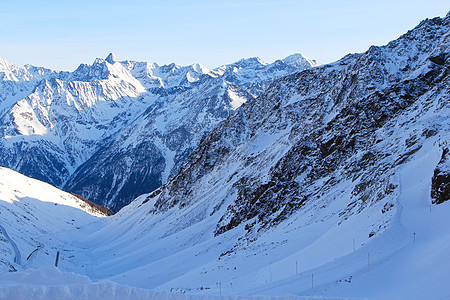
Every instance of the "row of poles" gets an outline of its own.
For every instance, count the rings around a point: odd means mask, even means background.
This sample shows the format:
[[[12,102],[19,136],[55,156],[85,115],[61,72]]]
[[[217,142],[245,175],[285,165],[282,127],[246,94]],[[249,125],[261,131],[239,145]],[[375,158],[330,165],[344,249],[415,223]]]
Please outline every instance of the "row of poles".
[[[60,254],[60,252],[58,249],[56,256],[55,263],[55,267],[58,267],[59,258]],[[314,288],[314,274],[311,274],[311,286],[313,290]],[[219,290],[220,296],[222,293],[222,282],[218,282]],[[299,275],[298,270],[298,262],[296,259],[295,263],[296,275]],[[370,265],[370,252],[368,252],[368,259],[367,261],[369,267]],[[415,243],[416,238],[416,234],[414,231],[413,236],[413,243]],[[353,243],[354,253],[356,250],[355,244],[355,240],[353,237]],[[270,266],[270,270],[271,282],[272,280],[272,276],[271,267],[271,263]]]
[[[371,254],[372,253],[368,252],[367,259],[367,265],[369,268],[370,264]],[[296,259],[295,264],[296,275],[299,275],[298,268],[298,262]],[[311,287],[314,288],[314,274],[311,274]],[[354,237],[353,239],[353,247],[354,253],[356,250],[356,245]],[[416,234],[414,231],[413,236],[413,243],[415,243],[416,239]],[[270,275],[272,281],[271,267],[270,265]]]

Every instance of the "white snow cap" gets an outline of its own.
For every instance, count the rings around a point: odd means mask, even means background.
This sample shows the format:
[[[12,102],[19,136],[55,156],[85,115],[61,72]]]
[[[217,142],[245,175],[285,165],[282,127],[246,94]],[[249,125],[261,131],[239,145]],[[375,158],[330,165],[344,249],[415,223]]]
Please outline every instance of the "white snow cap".
[[[287,64],[296,67],[303,67],[305,64],[306,63],[313,67],[320,65],[320,63],[315,60],[310,59],[306,57],[300,53],[296,53],[291,55],[282,60]]]
[[[0,58],[0,72],[10,72],[12,70],[17,69],[17,66],[16,66],[12,63],[9,61],[5,59]]]
[[[240,67],[258,66],[263,65],[268,65],[258,57],[252,57],[248,58],[243,58],[241,59],[232,65],[236,65]]]

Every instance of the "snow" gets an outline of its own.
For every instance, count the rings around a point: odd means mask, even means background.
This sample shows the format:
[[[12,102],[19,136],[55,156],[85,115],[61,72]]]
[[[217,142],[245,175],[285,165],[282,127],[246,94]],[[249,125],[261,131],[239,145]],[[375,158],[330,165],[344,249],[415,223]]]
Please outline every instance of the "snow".
[[[306,57],[299,53],[295,53],[283,59],[283,62],[290,65],[301,68],[315,67],[320,65],[320,63],[315,60]]]
[[[85,206],[84,202],[75,197],[41,181],[29,178],[7,168],[0,167],[0,172],[1,178],[0,185],[3,187],[0,191],[1,203],[8,203],[12,204],[16,207],[32,205],[37,201],[45,203],[49,203],[57,205],[62,205],[74,208],[81,209]],[[92,211],[86,211],[94,216],[104,216],[94,210]],[[38,202],[35,208],[39,209],[40,207]],[[67,214],[67,219],[71,214]]]
[[[248,100],[246,98],[239,95],[234,89],[230,88],[227,91],[229,97],[231,101],[230,102],[231,108],[232,110],[236,110],[238,108],[244,103]]]
[[[64,241],[69,237],[80,237],[80,230],[88,224],[96,228],[103,222],[103,218],[97,218],[105,215],[88,206],[81,200],[50,185],[34,179],[28,178],[14,171],[0,167],[0,222],[1,236],[6,239],[0,239],[0,272],[28,269],[36,260],[41,264],[50,264],[54,262],[53,254],[60,241]]]
[[[231,247],[242,230],[238,228],[213,239],[210,228],[218,221],[211,218],[188,225],[183,222],[195,219],[194,215],[204,210],[201,203],[184,212],[176,210],[147,219],[145,206],[138,209],[145,196],[114,217],[99,219],[86,215],[72,227],[64,221],[74,217],[74,211],[65,216],[58,211],[63,205],[42,206],[44,202],[67,204],[60,196],[52,196],[52,188],[45,184],[45,190],[36,180],[25,180],[17,173],[2,169],[0,199],[5,202],[2,207],[10,209],[7,203],[26,208],[25,203],[36,206],[28,209],[40,220],[32,222],[39,226],[35,228],[24,222],[17,232],[16,217],[2,208],[0,220],[25,257],[39,244],[44,246],[23,266],[11,262],[20,272],[0,275],[0,293],[6,300],[35,297],[75,299],[105,295],[112,299],[138,298],[167,299],[241,299],[237,295],[268,295],[264,297],[248,296],[242,299],[284,299],[306,299],[301,297],[293,298],[288,295],[358,297],[373,299],[444,299],[450,297],[447,287],[450,265],[448,261],[450,232],[450,203],[430,206],[429,185],[434,167],[439,160],[442,151],[435,139],[427,142],[412,160],[398,169],[396,177],[400,186],[400,192],[397,196],[397,211],[389,229],[369,239],[367,234],[378,220],[370,219],[379,215],[379,205],[363,212],[338,225],[324,213],[314,215],[315,223],[304,219],[309,212],[300,212],[290,220],[289,224],[283,224],[261,236],[257,242],[237,254],[218,258],[223,250]],[[50,266],[54,263],[54,246],[62,250],[60,271]],[[344,193],[340,202],[332,204],[337,207],[345,205],[346,197]],[[29,193],[41,199],[39,203],[24,196]],[[216,178],[226,180],[226,174],[216,174]],[[35,230],[48,231],[44,237]],[[230,174],[238,166],[230,166]],[[167,293],[171,290],[184,295]],[[32,248],[28,243],[33,240],[35,244]],[[314,288],[310,287],[314,275]],[[298,275],[295,268],[297,261]]]
[[[17,246],[14,241],[10,238],[5,228],[4,227],[0,225],[0,230],[5,238],[6,238],[13,248],[15,255],[14,262],[20,265],[22,260],[21,259],[21,254],[17,247]]]
[[[350,297],[374,299],[449,299],[450,255],[450,201],[437,205],[431,205],[430,192],[431,177],[449,138],[447,93],[431,89],[407,110],[399,111],[385,127],[373,128],[380,139],[370,150],[379,151],[379,160],[389,165],[388,184],[395,186],[387,197],[360,207],[351,193],[355,186],[363,181],[359,176],[346,180],[338,178],[331,189],[316,190],[333,178],[325,176],[303,189],[316,191],[312,198],[286,220],[269,228],[252,228],[253,218],[215,237],[216,227],[229,221],[230,215],[223,215],[236,199],[236,182],[244,176],[265,182],[268,171],[295,143],[288,138],[294,128],[286,122],[284,130],[274,127],[274,131],[257,132],[242,144],[230,139],[223,141],[228,148],[235,148],[228,160],[211,168],[205,176],[199,176],[194,185],[188,187],[189,194],[182,203],[155,210],[162,194],[142,195],[113,217],[101,218],[87,213],[77,199],[50,186],[0,167],[0,221],[2,234],[0,246],[0,298],[58,298],[226,299],[301,299],[331,297]],[[183,107],[181,99],[174,99],[170,116],[154,120],[157,127],[166,129],[179,115],[179,109]],[[189,81],[195,79],[190,70],[172,64],[159,69],[168,76],[181,71]],[[254,64],[257,68],[269,66],[250,58],[232,67],[243,81],[250,71],[240,72],[239,64]],[[412,137],[418,138],[419,151],[412,152],[406,141]],[[439,127],[439,133],[428,137],[423,136],[424,129]],[[285,98],[289,105],[302,101],[299,95],[291,95]],[[56,250],[61,252],[59,269],[53,267]],[[405,152],[414,153],[400,164],[395,164]],[[417,76],[428,67],[424,64],[409,75]],[[337,111],[326,111],[325,121],[329,121]],[[300,185],[305,182],[301,173],[295,181]],[[389,211],[382,211],[386,204],[394,205]],[[392,72],[398,72],[388,62],[387,67]],[[97,61],[110,68],[110,62]],[[361,149],[354,157],[364,155]],[[211,72],[226,72],[225,68]],[[361,75],[371,77],[370,71]],[[246,225],[255,230],[247,232]],[[384,86],[380,80],[375,86]],[[257,156],[256,164],[250,161]]]
[[[293,255],[278,263],[290,260],[291,270],[293,270],[293,262],[296,257],[301,264],[301,275],[279,280],[266,287],[254,289],[250,292],[272,295],[280,295],[287,291],[309,295],[338,295],[350,297],[367,297],[371,299],[443,299],[450,296],[446,289],[449,267],[448,256],[450,252],[448,241],[450,237],[449,221],[446,216],[450,211],[449,203],[442,206],[430,206],[430,179],[441,154],[441,149],[432,143],[427,143],[415,160],[399,169],[398,174],[401,192],[397,199],[400,208],[391,227],[384,233],[363,244],[359,243],[360,237],[356,237],[356,251],[353,251],[352,236],[372,222],[368,217],[377,213],[361,215],[344,226],[336,226],[299,253]],[[311,274],[315,277],[315,288],[311,289]],[[326,259],[327,255],[335,255],[335,258]],[[278,267],[272,264],[272,270]]]
[[[434,167],[439,160],[442,151],[435,139],[427,142],[412,160],[398,169],[396,177],[400,186],[400,192],[397,196],[397,209],[390,227],[385,231],[368,238],[372,223],[377,225],[380,206],[374,206],[338,224],[324,212],[305,219],[308,211],[293,216],[289,223],[283,224],[264,234],[254,243],[234,254],[218,258],[224,249],[229,249],[243,229],[237,228],[215,238],[210,231],[218,220],[213,218],[194,217],[204,210],[201,203],[194,205],[187,211],[172,210],[148,219],[143,196],[116,216],[96,220],[87,218],[84,222],[94,221],[90,225],[77,229],[78,233],[72,236],[65,234],[56,241],[40,241],[50,249],[53,244],[62,250],[60,270],[52,267],[54,253],[49,259],[39,253],[20,272],[0,275],[1,295],[40,295],[78,299],[80,294],[95,297],[105,292],[112,299],[135,297],[162,299],[273,299],[309,299],[306,297],[346,297],[376,299],[402,299],[445,298],[449,296],[446,288],[450,265],[448,261],[450,232],[450,203],[430,207],[429,186]],[[333,202],[330,212],[345,205],[346,197],[344,193],[340,202]],[[18,239],[18,249],[25,249],[24,242]],[[215,174],[218,180],[229,178],[224,174]],[[17,239],[18,233],[11,231],[11,239]],[[26,239],[28,228],[20,234]],[[183,223],[195,219],[199,221],[188,224]],[[230,167],[230,174],[238,166]],[[9,171],[13,181],[15,174]],[[297,298],[288,295],[303,295]],[[153,206],[154,200],[146,204]],[[34,249],[28,247],[27,254]],[[255,295],[268,295],[261,298]],[[342,188],[348,183],[342,182]],[[218,190],[218,194],[226,192]]]
[[[86,276],[61,271],[55,267],[43,267],[36,269],[29,269],[20,273],[9,273],[0,275],[0,299],[6,299],[10,300],[19,299],[69,299],[116,299],[120,300],[125,299],[183,300],[322,300],[346,300],[343,298],[303,297],[296,296],[278,297],[256,296],[251,297],[227,296],[184,295],[147,290],[124,285],[120,285],[110,281],[105,281],[93,282]]]

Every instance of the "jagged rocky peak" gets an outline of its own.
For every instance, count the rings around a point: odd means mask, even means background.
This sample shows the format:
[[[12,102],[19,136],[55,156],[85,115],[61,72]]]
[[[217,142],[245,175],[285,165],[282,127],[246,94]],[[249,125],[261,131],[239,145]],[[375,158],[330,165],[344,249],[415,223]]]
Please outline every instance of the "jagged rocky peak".
[[[130,88],[135,90],[135,92],[140,93],[145,92],[145,89],[142,85],[125,66],[116,59],[111,52],[106,59],[96,58],[92,65],[82,64],[73,72],[68,74],[66,80],[69,81],[73,81],[94,82],[92,81],[102,80],[106,82],[112,83],[112,81],[121,81],[125,83],[125,85],[116,87],[120,89],[125,88]]]
[[[56,72],[46,68],[33,66],[28,64],[22,67],[17,66],[7,60],[0,58],[0,79],[2,80],[19,82],[20,81],[26,81],[39,80],[47,76],[53,76],[64,77],[68,72]],[[3,96],[5,95],[0,95],[0,97]]]
[[[82,64],[71,74],[70,79],[74,81],[78,81],[89,82],[96,79],[100,80],[104,80],[108,79],[108,78],[111,73],[109,68],[103,63],[105,61],[102,59],[96,59],[93,65],[86,64]]]
[[[19,84],[20,89],[7,82],[0,89],[0,99],[10,98],[9,107],[16,103],[13,114],[1,116],[2,126],[9,129],[2,133],[15,132],[14,136],[22,140],[20,148],[2,144],[0,161],[3,165],[59,186],[65,181],[67,187],[78,187],[74,191],[91,200],[108,205],[116,210],[126,204],[141,193],[148,192],[158,187],[176,173],[199,142],[200,138],[244,103],[259,94],[275,79],[299,70],[286,64],[273,68],[255,57],[224,66],[221,72],[210,70],[199,63],[183,66],[174,63],[163,65],[153,63],[130,61],[120,61],[111,53],[105,58],[98,58],[91,64],[81,64],[74,72],[50,73],[45,69],[31,67],[19,68],[11,74]],[[106,173],[116,179],[99,184]],[[26,77],[37,79],[23,85]],[[19,90],[21,94],[20,100],[12,98]],[[121,159],[108,159],[114,152]],[[31,152],[42,154],[32,156],[27,149],[36,149]],[[128,142],[125,148],[122,142],[125,138]]]
[[[195,63],[191,65],[191,67],[194,71],[204,74],[206,74],[210,72],[210,70],[203,65],[199,63]]]
[[[213,74],[221,76],[223,75],[232,72],[236,73],[244,71],[244,72],[258,70],[262,69],[268,64],[264,62],[258,57],[252,57],[248,58],[243,58],[233,63],[225,65],[223,65],[213,70]]]
[[[18,77],[20,72],[20,68],[8,61],[0,58],[0,79],[2,80],[15,81],[19,81]]]
[[[266,66],[264,65],[268,65],[258,57],[252,57],[248,58],[243,58],[236,62],[230,65],[240,68],[256,68]]]
[[[190,84],[199,80],[201,76],[210,73],[210,70],[204,66],[198,63],[186,66],[182,66],[172,63],[165,65],[160,65],[156,63],[129,61],[122,61],[121,63],[136,79],[140,81],[142,85],[148,89],[156,92],[161,91],[158,89],[166,89],[177,88],[181,86],[189,86]]]
[[[111,53],[106,57],[105,61],[106,61],[111,64],[113,64],[117,62],[118,62],[118,61],[113,53]]]
[[[450,137],[450,128],[447,121],[450,109],[448,49],[450,45],[450,26],[448,18],[427,20],[410,32],[385,46],[372,48],[363,54],[350,55],[335,63],[295,73],[274,81],[267,90],[254,101],[249,101],[205,137],[178,174],[164,186],[148,197],[153,214],[166,213],[175,206],[180,210],[203,206],[205,210],[203,217],[213,216],[218,221],[214,233],[219,235],[239,226],[248,231],[249,240],[257,236],[259,229],[273,227],[296,213],[307,219],[311,213],[335,219],[337,225],[364,211],[377,208],[379,219],[372,230],[377,233],[383,231],[391,221],[399,189],[398,168],[416,158],[414,154],[423,155],[429,151],[449,153],[441,144]],[[448,159],[445,153],[436,169],[434,195],[437,203],[448,199]],[[186,223],[199,221],[190,219]]]

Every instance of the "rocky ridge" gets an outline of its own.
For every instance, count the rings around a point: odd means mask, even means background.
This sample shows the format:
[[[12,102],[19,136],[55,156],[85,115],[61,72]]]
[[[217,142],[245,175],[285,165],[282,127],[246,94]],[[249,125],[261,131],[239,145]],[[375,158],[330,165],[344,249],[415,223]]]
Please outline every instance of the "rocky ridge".
[[[262,230],[278,225],[295,214],[302,214],[307,222],[314,222],[309,215],[337,218],[338,225],[365,210],[378,208],[377,219],[367,233],[369,237],[382,232],[387,228],[396,210],[396,197],[399,193],[398,170],[407,162],[428,142],[439,148],[444,155],[436,170],[434,193],[438,199],[447,189],[446,175],[448,171],[445,155],[449,134],[449,40],[450,16],[423,21],[414,29],[383,47],[371,47],[366,53],[349,55],[335,63],[289,75],[272,83],[267,91],[254,100],[246,103],[205,137],[178,174],[165,185],[151,194],[139,204],[146,207],[150,215],[173,214],[180,216],[175,230],[181,230],[203,220],[213,219],[215,236],[221,235],[235,228],[244,228],[246,233],[236,247],[245,247],[245,241],[253,241]],[[196,213],[192,216],[192,207],[196,207]],[[345,204],[332,209],[336,203]]]
[[[139,195],[157,188],[175,174],[203,135],[228,116],[230,112],[246,101],[255,97],[256,90],[245,86],[250,83],[268,82],[280,76],[305,68],[307,61],[301,56],[289,60],[289,64],[277,61],[277,71],[268,70],[273,64],[265,64],[258,60],[259,68],[252,64],[244,64],[242,60],[229,72],[218,71],[231,68],[225,66],[216,70],[210,70],[199,64],[184,67],[173,64],[160,66],[155,63],[119,61],[111,54],[105,59],[96,59],[92,65],[81,64],[74,72],[56,72],[42,68],[27,66],[20,68],[4,60],[0,62],[0,103],[1,153],[0,164],[80,195],[116,211]],[[224,75],[230,72],[238,75],[234,76]],[[297,60],[300,67],[292,66]]]

